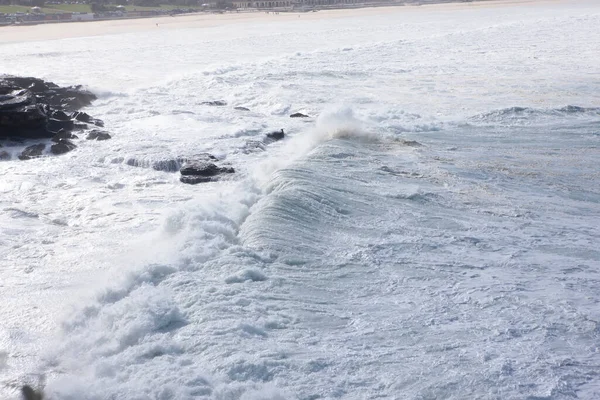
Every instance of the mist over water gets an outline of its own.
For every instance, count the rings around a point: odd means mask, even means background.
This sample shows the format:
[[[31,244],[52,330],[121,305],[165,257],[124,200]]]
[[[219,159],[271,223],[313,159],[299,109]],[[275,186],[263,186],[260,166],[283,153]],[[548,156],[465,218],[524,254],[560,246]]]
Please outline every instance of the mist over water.
[[[59,157],[0,162],[0,397],[12,399],[22,383],[43,384],[49,399],[363,399],[367,398],[448,399],[592,399],[600,396],[599,356],[600,208],[600,82],[598,74],[600,6],[582,1],[449,9],[400,7],[387,13],[289,21],[270,19],[202,28],[170,29],[0,46],[0,72],[37,76],[63,84],[86,84],[100,96],[88,112],[104,120],[114,139],[104,142],[80,141],[75,151]],[[237,172],[223,181],[192,186],[179,183],[179,174],[155,167],[160,162],[189,159],[208,151]],[[260,148],[248,145],[283,127],[287,138]],[[210,107],[201,102],[223,100],[228,106]],[[294,111],[311,115],[308,119],[289,119]]]

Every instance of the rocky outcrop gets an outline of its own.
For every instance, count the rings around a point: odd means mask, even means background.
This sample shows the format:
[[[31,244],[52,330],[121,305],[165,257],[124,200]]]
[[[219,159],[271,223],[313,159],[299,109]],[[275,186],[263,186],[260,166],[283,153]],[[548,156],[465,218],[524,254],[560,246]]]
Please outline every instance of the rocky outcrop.
[[[195,184],[209,182],[218,180],[221,174],[232,174],[236,171],[231,167],[220,167],[213,163],[208,161],[195,161],[184,164],[180,171],[181,175],[180,180],[182,183],[191,184]]]
[[[62,154],[77,147],[67,139],[78,139],[71,131],[88,129],[88,124],[103,127],[104,123],[77,109],[90,105],[96,96],[80,86],[61,87],[51,82],[47,82],[40,79],[27,77],[0,76],[0,141],[9,139],[14,142],[20,142],[27,139],[52,139],[51,154]],[[25,160],[40,156],[46,145],[38,143],[24,149],[19,158]],[[108,133],[101,131],[92,136],[97,140],[104,140],[111,137]]]

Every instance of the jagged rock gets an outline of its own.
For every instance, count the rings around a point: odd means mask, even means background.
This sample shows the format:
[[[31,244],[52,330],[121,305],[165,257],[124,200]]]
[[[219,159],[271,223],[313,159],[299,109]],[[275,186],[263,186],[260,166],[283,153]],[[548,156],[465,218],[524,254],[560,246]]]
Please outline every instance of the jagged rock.
[[[233,173],[235,169],[228,167],[219,167],[213,163],[202,161],[187,162],[180,170],[181,175],[211,176],[214,176],[223,173]]]
[[[61,130],[55,135],[51,138],[52,141],[58,143],[60,140],[65,139],[78,139],[78,136],[64,130]]]
[[[69,131],[73,130],[74,126],[74,122],[73,121],[69,119],[65,120],[60,120],[52,118],[49,118],[46,124],[46,128],[49,132],[53,132],[57,133],[62,130]]]
[[[92,117],[88,114],[84,112],[74,112],[71,116],[71,118],[79,121],[89,123],[92,119]]]
[[[104,123],[102,120],[93,118],[88,114],[84,112],[75,112],[70,116],[74,119],[81,122],[90,123],[100,127],[104,127]]]
[[[71,117],[61,110],[56,110],[52,112],[51,117],[52,118],[56,120],[64,121],[68,121],[72,118]]]
[[[206,101],[201,103],[202,105],[215,106],[226,106],[227,104],[226,102],[221,100],[216,100],[218,101]]]
[[[232,167],[220,167],[211,162],[201,161],[187,162],[180,170],[181,175],[180,180],[182,183],[191,184],[203,183],[218,180],[218,175],[236,172]]]
[[[95,129],[91,131],[90,131],[86,138],[88,140],[96,140],[100,141],[107,140],[111,138],[111,135],[104,131],[103,131]]]
[[[238,106],[233,108],[236,110],[243,111],[249,111],[251,110],[245,107]]]
[[[32,145],[25,148],[18,158],[21,160],[28,160],[34,158],[39,157],[42,155],[42,151],[45,149],[46,145],[44,144],[34,144],[36,145]]]
[[[27,89],[36,96],[38,103],[43,103],[52,106],[74,111],[86,106],[90,105],[93,100],[96,100],[96,96],[79,85],[66,87],[61,87],[51,82],[46,82],[38,78],[26,77],[21,77],[3,76],[0,80],[16,87]]]
[[[290,117],[291,118],[309,118],[309,116],[298,112],[298,113],[291,114]]]
[[[266,137],[269,139],[273,141],[277,141],[282,139],[285,137],[284,130],[282,129],[279,131],[275,131],[267,134]]]
[[[0,160],[3,161],[10,160],[11,158],[11,154],[5,151],[0,151]]]
[[[46,82],[38,78],[5,76],[0,76],[0,139],[22,140],[27,138],[42,139],[48,139],[54,137],[59,131],[69,131],[75,129],[87,129],[87,124],[74,124],[72,112],[90,104],[96,99],[95,95],[79,86],[61,87],[51,82]],[[88,121],[98,126],[103,126],[103,121],[91,118],[88,114],[82,113],[82,117]],[[31,158],[29,154],[24,154],[25,159]],[[107,139],[104,134],[98,140]],[[56,137],[63,140],[70,137]]]
[[[68,140],[66,139],[60,139],[57,143],[52,145],[50,149],[51,153],[57,155],[66,153],[76,148],[77,146]]]
[[[6,138],[12,136],[22,136],[30,138],[41,137],[47,137],[48,135],[45,131],[45,125],[47,118],[46,109],[41,105],[36,104],[35,96],[28,90],[15,88],[0,80],[0,138]]]

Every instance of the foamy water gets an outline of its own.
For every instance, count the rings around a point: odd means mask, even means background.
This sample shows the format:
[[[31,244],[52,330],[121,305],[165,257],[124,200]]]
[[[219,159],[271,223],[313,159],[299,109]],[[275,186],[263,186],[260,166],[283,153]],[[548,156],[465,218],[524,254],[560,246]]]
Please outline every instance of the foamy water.
[[[86,83],[100,97],[87,112],[104,120],[114,139],[106,142],[79,141],[75,151],[60,157],[0,162],[0,397],[16,398],[20,384],[44,385],[49,399],[363,399],[367,398],[448,399],[593,399],[600,396],[599,352],[600,208],[600,81],[598,73],[600,8],[594,1],[553,4],[402,12],[321,20],[252,21],[219,27],[174,29],[0,46],[0,72],[38,76],[62,84]],[[210,152],[237,170],[225,181],[189,187],[178,182],[178,174],[152,168],[157,162]],[[287,139],[258,149],[247,144],[284,127]],[[226,100],[225,108],[201,105],[210,100]],[[297,111],[313,116],[308,121],[288,118]]]

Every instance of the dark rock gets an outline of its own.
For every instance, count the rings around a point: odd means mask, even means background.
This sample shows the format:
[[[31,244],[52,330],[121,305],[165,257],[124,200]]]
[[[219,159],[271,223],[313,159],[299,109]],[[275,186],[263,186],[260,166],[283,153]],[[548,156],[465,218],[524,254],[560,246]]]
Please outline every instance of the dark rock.
[[[209,182],[213,182],[219,180],[215,177],[208,177],[193,175],[182,175],[180,178],[180,182],[193,185],[196,184]]]
[[[71,118],[76,120],[79,121],[89,123],[92,119],[92,117],[88,114],[84,112],[74,112],[71,116]]]
[[[218,180],[218,175],[236,172],[232,167],[220,167],[211,162],[201,161],[187,162],[180,170],[181,175],[180,180],[182,183],[191,184],[195,184],[209,182]]]
[[[202,161],[187,162],[180,170],[181,175],[185,175],[206,176],[204,177],[214,176],[223,173],[231,173],[235,172],[233,168],[219,167],[213,163]]]
[[[46,145],[44,144],[37,144],[26,147],[18,158],[21,160],[27,160],[38,157],[42,155],[42,151],[44,150]]]
[[[279,131],[275,131],[267,134],[266,137],[269,139],[273,141],[277,141],[282,139],[285,137],[284,130],[282,129]]]
[[[94,130],[90,131],[86,138],[88,140],[96,140],[100,141],[107,140],[111,138],[111,135],[104,131],[93,129]]]
[[[249,111],[251,110],[245,107],[238,106],[233,108],[236,110],[243,111]]]
[[[45,108],[41,105],[36,104],[36,100],[32,93],[25,89],[16,89],[0,80],[0,138],[5,138],[13,136],[38,137],[46,137],[49,135],[44,132],[47,115]]]
[[[88,125],[84,123],[74,123],[73,126],[73,130],[84,130],[88,128]]]
[[[51,138],[52,141],[58,143],[60,140],[65,139],[78,139],[78,136],[64,130],[61,130],[55,135]]]
[[[202,105],[215,106],[226,106],[227,104],[226,102],[221,100],[216,100],[218,101],[206,101],[201,103]]]
[[[35,390],[31,387],[29,385],[25,385],[21,388],[21,392],[23,396],[24,400],[43,400],[44,396],[44,393],[40,390]]]
[[[412,140],[402,140],[402,142],[405,146],[416,147],[421,147],[424,146],[420,143],[416,141]]]
[[[70,119],[66,120],[60,120],[52,118],[49,118],[46,124],[46,129],[50,132],[58,133],[58,132],[62,130],[69,131],[73,130],[74,126],[74,122]]]
[[[71,119],[71,117],[61,110],[56,110],[51,113],[51,118],[62,121],[67,121]]]
[[[97,126],[102,127],[104,126],[104,122],[102,120],[93,118],[88,114],[84,112],[75,112],[70,116],[74,119],[78,121],[93,124]]]
[[[71,119],[71,112],[88,105],[96,99],[95,95],[79,86],[61,87],[51,82],[46,82],[38,78],[24,77],[0,76],[0,139],[6,139],[21,140],[25,138],[43,139],[52,137],[61,130],[86,129],[88,125],[74,123]],[[104,125],[101,120],[93,119],[87,114],[83,113],[82,117],[91,123],[100,126]]]
[[[11,158],[11,154],[6,151],[0,151],[0,160],[4,161],[6,160],[10,160]]]
[[[104,127],[104,122],[102,120],[98,119],[93,119],[92,118],[91,123],[99,127]]]
[[[309,116],[301,113],[295,113],[290,115],[290,118],[309,118]]]
[[[66,139],[60,139],[57,143],[52,145],[50,149],[51,153],[57,155],[66,153],[76,148],[76,145]]]

